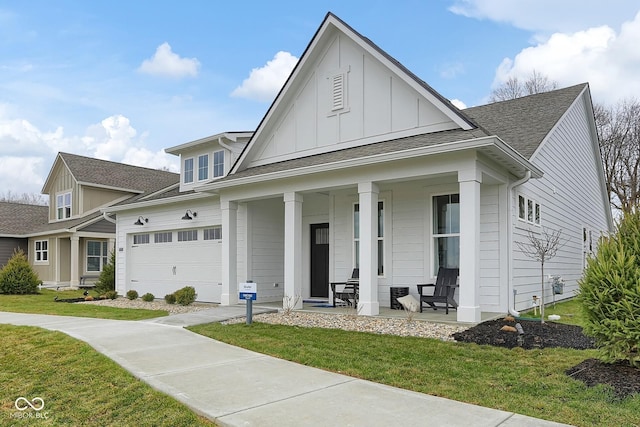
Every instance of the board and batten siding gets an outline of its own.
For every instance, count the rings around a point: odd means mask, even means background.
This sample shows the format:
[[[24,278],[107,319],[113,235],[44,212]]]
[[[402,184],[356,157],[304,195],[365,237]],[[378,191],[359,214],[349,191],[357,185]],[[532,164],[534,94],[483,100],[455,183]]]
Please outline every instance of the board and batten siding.
[[[527,230],[532,229],[539,238],[543,227],[550,231],[561,230],[561,247],[554,258],[545,263],[545,301],[549,302],[552,297],[548,275],[559,275],[565,279],[564,295],[557,295],[556,299],[572,297],[577,289],[577,282],[583,275],[583,228],[587,227],[595,231],[598,235],[609,231],[606,199],[603,198],[604,184],[598,170],[600,159],[589,125],[584,95],[577,99],[532,157],[532,161],[544,171],[542,179],[533,179],[517,188],[513,197],[514,241],[528,244]],[[540,296],[541,282],[540,263],[529,258],[514,243],[513,248],[513,284],[517,292],[516,301],[518,310],[531,307],[533,295]],[[530,198],[541,205],[541,226],[532,225],[518,219],[518,194]]]

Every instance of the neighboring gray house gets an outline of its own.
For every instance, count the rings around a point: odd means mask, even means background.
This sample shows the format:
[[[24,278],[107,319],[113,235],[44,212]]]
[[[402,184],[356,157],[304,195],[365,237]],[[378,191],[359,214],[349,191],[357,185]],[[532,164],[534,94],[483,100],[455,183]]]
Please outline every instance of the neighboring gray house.
[[[0,268],[6,264],[16,250],[21,249],[28,255],[28,239],[26,236],[35,228],[40,227],[46,223],[49,209],[48,206],[41,206],[10,202],[0,202]]]
[[[527,230],[561,229],[564,245],[554,259],[546,265],[546,273],[563,276],[567,284],[563,297],[572,296],[583,270],[585,257],[594,249],[597,237],[613,228],[587,83],[537,95],[461,110],[371,42],[334,15],[328,14],[255,132],[226,133],[183,144],[166,151],[181,157],[181,185],[154,196],[101,209],[104,213],[117,216],[117,289],[122,295],[130,288],[160,296],[186,285],[194,285],[200,299],[228,305],[238,303],[238,284],[251,279],[258,285],[258,301],[279,301],[300,308],[304,299],[330,297],[329,281],[344,281],[356,266],[360,271],[359,314],[377,315],[381,306],[389,306],[390,287],[404,285],[415,295],[415,284],[433,280],[440,266],[460,267],[457,321],[478,322],[483,312],[500,313],[528,308],[540,287],[539,265],[523,255],[514,242],[525,242]]]

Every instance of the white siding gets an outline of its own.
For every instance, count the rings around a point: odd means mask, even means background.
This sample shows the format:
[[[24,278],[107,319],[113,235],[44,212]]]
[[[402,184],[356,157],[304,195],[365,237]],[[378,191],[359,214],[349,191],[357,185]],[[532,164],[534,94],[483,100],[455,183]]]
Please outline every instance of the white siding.
[[[501,279],[501,268],[503,260],[501,262],[501,241],[500,210],[507,207],[500,205],[499,187],[495,185],[481,185],[480,240],[480,305],[482,311],[493,312],[505,311],[505,307],[501,307],[501,290],[503,281]]]
[[[561,275],[565,280],[564,294],[556,297],[563,298],[574,296],[577,289],[577,281],[582,275],[582,229],[586,226],[599,232],[608,232],[607,213],[609,207],[603,202],[601,183],[597,167],[600,158],[593,145],[584,101],[581,97],[569,110],[531,160],[544,170],[544,178],[532,180],[516,189],[513,203],[514,241],[527,242],[527,230],[532,229],[539,233],[541,228],[525,223],[517,218],[517,194],[521,194],[541,204],[541,226],[551,230],[562,230],[562,245],[555,258],[545,264],[545,301],[550,301],[552,297],[547,275]],[[540,263],[527,258],[514,243],[514,286],[518,293],[516,297],[517,309],[521,310],[531,306],[533,295],[540,296],[541,282]]]

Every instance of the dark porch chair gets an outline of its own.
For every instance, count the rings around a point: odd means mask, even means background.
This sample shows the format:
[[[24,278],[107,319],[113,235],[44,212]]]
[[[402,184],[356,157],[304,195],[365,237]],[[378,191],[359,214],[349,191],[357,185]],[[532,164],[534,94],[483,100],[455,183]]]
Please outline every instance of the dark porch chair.
[[[454,298],[455,290],[458,287],[457,280],[459,273],[459,268],[446,268],[440,266],[435,284],[418,284],[417,286],[420,297],[420,312],[423,312],[423,303],[429,304],[435,311],[438,307],[434,304],[443,304],[447,315],[450,307],[456,310],[458,305]],[[433,293],[429,295],[424,295],[424,288],[431,287],[433,288]]]
[[[330,283],[332,294],[332,304],[334,308],[336,305],[336,298],[342,300],[349,306],[357,307],[359,292],[359,268],[354,268],[350,279],[345,282],[334,282]]]

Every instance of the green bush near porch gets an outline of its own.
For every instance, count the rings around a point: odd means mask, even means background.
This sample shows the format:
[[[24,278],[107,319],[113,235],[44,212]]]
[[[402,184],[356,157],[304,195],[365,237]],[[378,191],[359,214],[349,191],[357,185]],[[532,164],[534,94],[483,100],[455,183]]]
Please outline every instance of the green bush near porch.
[[[38,292],[38,287],[40,280],[38,276],[29,263],[24,251],[20,249],[15,251],[7,263],[0,271],[0,293],[5,294],[34,294]]]
[[[111,291],[115,291],[115,251],[112,251],[110,257],[109,262],[103,266],[103,269],[95,285],[95,291],[100,295],[106,294]]]

